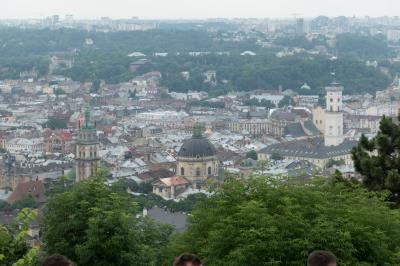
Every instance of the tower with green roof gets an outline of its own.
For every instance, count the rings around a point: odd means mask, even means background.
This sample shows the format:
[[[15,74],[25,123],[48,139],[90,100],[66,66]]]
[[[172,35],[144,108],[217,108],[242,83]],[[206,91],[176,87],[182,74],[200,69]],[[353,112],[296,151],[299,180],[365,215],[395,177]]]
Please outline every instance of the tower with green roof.
[[[76,167],[76,180],[77,182],[88,179],[90,177],[96,174],[99,164],[100,159],[98,153],[99,143],[96,132],[96,128],[95,124],[90,121],[90,110],[88,107],[85,111],[85,120],[83,125],[80,125],[77,138],[76,147],[75,161]]]

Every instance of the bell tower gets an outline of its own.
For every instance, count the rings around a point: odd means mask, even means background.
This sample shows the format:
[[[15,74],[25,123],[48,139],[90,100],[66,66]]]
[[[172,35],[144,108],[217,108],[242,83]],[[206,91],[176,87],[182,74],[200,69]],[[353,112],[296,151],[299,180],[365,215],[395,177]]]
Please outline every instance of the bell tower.
[[[325,127],[324,138],[325,146],[337,146],[341,144],[344,140],[343,131],[343,122],[342,97],[343,87],[339,83],[333,82],[328,86],[326,88],[326,99],[325,122]]]
[[[96,174],[99,164],[100,159],[98,153],[99,142],[96,133],[96,129],[95,125],[91,124],[90,119],[90,110],[86,108],[85,115],[84,125],[79,125],[79,129],[76,146],[75,162],[76,164],[76,182],[88,179],[90,177]]]

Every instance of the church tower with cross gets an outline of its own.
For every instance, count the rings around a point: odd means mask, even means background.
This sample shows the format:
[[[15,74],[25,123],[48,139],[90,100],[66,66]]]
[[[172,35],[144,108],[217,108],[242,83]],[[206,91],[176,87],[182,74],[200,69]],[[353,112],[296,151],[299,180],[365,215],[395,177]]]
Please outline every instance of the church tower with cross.
[[[178,153],[177,162],[177,175],[185,178],[191,182],[195,186],[200,186],[205,183],[207,179],[219,177],[219,162],[216,155],[217,151],[212,143],[207,138],[203,136],[203,126],[200,124],[196,124],[194,128],[192,137],[184,142]]]
[[[77,138],[76,147],[75,161],[76,165],[76,182],[88,179],[90,177],[96,174],[98,169],[100,160],[98,152],[99,142],[96,133],[96,128],[95,124],[91,123],[90,118],[90,111],[88,107],[85,112],[85,119],[83,125],[79,125],[79,129]]]

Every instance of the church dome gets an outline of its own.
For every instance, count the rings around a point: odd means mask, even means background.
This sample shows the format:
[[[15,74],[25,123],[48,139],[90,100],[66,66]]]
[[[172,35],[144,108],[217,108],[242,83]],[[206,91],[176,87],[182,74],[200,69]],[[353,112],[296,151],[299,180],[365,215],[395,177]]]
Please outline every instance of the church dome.
[[[216,155],[216,150],[212,143],[210,141],[203,137],[192,137],[192,138],[184,142],[184,143],[178,153],[178,156],[181,157],[197,158],[202,157],[208,157]]]
[[[193,137],[190,139],[186,140],[180,149],[178,153],[178,157],[195,158],[208,157],[215,156],[216,154],[216,150],[214,146],[207,138],[203,137],[201,133],[202,129],[200,128],[195,128],[194,130]]]

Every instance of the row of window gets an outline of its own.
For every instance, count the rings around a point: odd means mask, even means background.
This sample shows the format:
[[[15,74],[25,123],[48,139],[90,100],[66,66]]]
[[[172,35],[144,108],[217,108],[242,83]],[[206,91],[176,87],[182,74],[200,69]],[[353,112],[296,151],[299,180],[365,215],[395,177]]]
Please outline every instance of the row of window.
[[[196,170],[196,176],[201,176],[201,171],[199,167],[197,167]],[[180,175],[183,176],[185,175],[185,171],[184,167],[181,167],[180,171]],[[207,174],[210,175],[212,174],[212,169],[210,165],[207,169]]]

